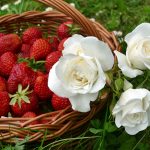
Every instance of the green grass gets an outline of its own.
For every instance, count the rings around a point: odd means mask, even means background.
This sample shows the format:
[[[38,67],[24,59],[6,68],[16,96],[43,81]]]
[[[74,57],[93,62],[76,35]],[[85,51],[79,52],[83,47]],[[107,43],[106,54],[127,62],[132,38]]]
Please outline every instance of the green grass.
[[[104,111],[102,116],[106,116],[100,118],[98,117],[91,121],[88,126],[86,131],[85,131],[80,135],[78,137],[62,138],[61,137],[50,143],[42,141],[41,143],[25,144],[23,143],[24,146],[22,146],[22,143],[17,145],[10,145],[0,142],[0,149],[9,150],[19,150],[24,149],[31,150],[29,149],[40,150],[44,150],[62,148],[61,146],[72,143],[75,140],[78,144],[72,148],[69,149],[78,150],[88,150],[88,147],[94,150],[150,150],[150,145],[149,141],[150,137],[150,132],[148,128],[146,131],[141,132],[135,136],[130,136],[125,133],[122,129],[116,131],[116,129],[113,122],[110,121],[113,119],[106,115],[109,113]],[[150,22],[150,0],[65,0],[69,3],[75,3],[76,8],[82,13],[86,16],[90,18],[94,18],[108,29],[108,30],[113,31],[115,30],[123,32],[123,36],[134,29],[137,25],[143,22]],[[45,11],[46,6],[42,5],[31,0],[22,0],[22,3],[18,4],[19,5],[14,5],[14,0],[0,0],[0,6],[3,6],[5,4],[9,4],[9,10],[0,11],[0,15],[16,13],[21,13],[30,10],[34,10]],[[20,149],[15,148],[19,145]]]

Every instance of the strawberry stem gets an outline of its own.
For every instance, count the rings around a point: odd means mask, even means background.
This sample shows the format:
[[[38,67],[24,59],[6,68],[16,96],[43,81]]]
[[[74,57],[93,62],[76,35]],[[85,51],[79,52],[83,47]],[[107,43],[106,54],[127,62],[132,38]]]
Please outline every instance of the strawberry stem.
[[[27,103],[30,103],[30,101],[28,97],[29,94],[33,92],[32,91],[28,91],[29,89],[29,85],[24,89],[22,89],[22,85],[20,83],[18,86],[18,92],[17,90],[16,94],[12,95],[13,94],[9,94],[9,95],[11,99],[10,103],[8,104],[13,105],[15,105],[17,102],[20,108],[21,108],[21,102],[22,100]]]
[[[31,67],[34,71],[40,70],[45,71],[45,62],[47,62],[43,60],[37,61],[36,62],[34,58],[20,58],[19,57],[18,62],[22,63],[20,62],[26,62],[30,68]]]

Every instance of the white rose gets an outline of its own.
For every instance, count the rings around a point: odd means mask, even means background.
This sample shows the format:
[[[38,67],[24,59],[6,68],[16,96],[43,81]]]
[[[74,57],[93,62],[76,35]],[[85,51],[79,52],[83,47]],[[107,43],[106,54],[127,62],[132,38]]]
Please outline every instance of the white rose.
[[[65,41],[64,46],[63,55],[70,54],[80,55],[84,55],[96,58],[99,60],[104,71],[108,71],[109,70],[113,67],[114,61],[114,57],[108,45],[102,41],[98,40],[97,38],[92,36],[84,37],[81,35],[76,34],[74,35]]]
[[[119,100],[116,104],[112,112],[115,117],[115,123],[118,128],[122,126],[124,126],[127,133],[131,135],[134,135],[141,131],[145,129],[149,126],[150,120],[150,91],[149,91],[146,89],[128,89],[127,91],[123,92]]]
[[[115,53],[118,59],[118,65],[119,67],[122,71],[124,75],[128,77],[133,78],[139,75],[143,74],[143,71],[141,70],[150,69],[150,24],[148,23],[143,23],[138,26],[130,33],[126,35],[125,40],[127,44],[127,47],[126,56],[123,54],[119,52],[115,51]]]
[[[48,81],[48,85],[51,90],[59,96],[69,98],[70,101],[73,109],[82,112],[86,112],[90,111],[90,101],[95,101],[97,97],[100,90],[105,86],[106,82],[106,77],[104,71],[106,71],[112,67],[114,62],[114,59],[111,51],[107,45],[96,38],[95,37],[91,37],[83,38],[85,37],[79,35],[75,35],[67,40],[66,44],[65,42],[64,56],[61,57],[59,61],[55,64],[54,65],[50,71]],[[73,42],[73,41],[74,36],[75,37],[77,42]],[[103,60],[102,55],[106,60],[106,58],[110,61]]]

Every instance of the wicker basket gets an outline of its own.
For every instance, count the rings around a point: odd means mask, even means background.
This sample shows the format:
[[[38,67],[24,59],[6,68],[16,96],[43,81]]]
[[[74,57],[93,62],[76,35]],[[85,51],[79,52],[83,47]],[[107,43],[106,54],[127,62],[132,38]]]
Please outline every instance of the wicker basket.
[[[63,110],[46,113],[36,117],[37,118],[0,118],[0,140],[3,141],[12,143],[16,142],[15,137],[22,141],[26,136],[30,136],[30,141],[40,141],[43,137],[47,140],[51,140],[64,134],[79,128],[90,120],[96,113],[100,112],[106,103],[108,98],[108,94],[106,92],[100,99],[98,103],[92,104],[90,112],[86,113],[81,113],[74,111],[69,107]],[[102,25],[96,22],[91,21],[84,16],[78,11],[65,2],[61,0],[35,0],[44,4],[54,7],[57,11],[42,12],[32,11],[26,12],[19,15],[15,14],[11,15],[7,15],[0,17],[0,28],[2,32],[8,33],[17,32],[19,35],[26,28],[30,25],[35,26],[40,25],[41,30],[45,33],[50,31],[51,34],[55,34],[56,29],[59,24],[67,20],[72,20],[81,27],[81,34],[85,35],[91,35],[96,37],[105,42],[109,45],[112,50],[119,49],[119,45],[113,33],[108,32]],[[35,120],[40,120],[41,118],[49,121],[45,124],[30,125],[31,122]],[[45,136],[44,131],[47,130],[47,134]],[[26,122],[21,123],[22,119]]]

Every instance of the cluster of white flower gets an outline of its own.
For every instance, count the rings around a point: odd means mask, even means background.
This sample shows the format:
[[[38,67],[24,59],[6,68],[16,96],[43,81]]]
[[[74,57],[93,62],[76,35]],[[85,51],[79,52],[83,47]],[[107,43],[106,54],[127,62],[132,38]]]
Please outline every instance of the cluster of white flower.
[[[71,6],[75,8],[75,3],[70,3]]]
[[[123,92],[119,100],[115,106],[113,110],[113,114],[115,117],[115,122],[117,126],[117,127],[124,126],[127,133],[133,135],[137,133],[142,130],[146,129],[150,124],[150,91],[146,89],[142,88],[132,89],[133,87],[130,83],[129,87],[129,89]],[[126,55],[123,54],[117,51],[115,51],[118,61],[118,65],[122,72],[125,76],[131,78],[135,78],[135,77],[143,74],[143,70],[150,70],[150,24],[148,23],[144,23],[136,27],[130,34],[126,35],[125,40],[127,44],[127,46]]]
[[[95,18],[90,18],[91,21],[94,22],[96,21]]]
[[[20,4],[22,0],[18,0],[14,2],[14,5],[16,5]]]
[[[47,11],[52,11],[54,9],[52,7],[48,7],[44,10]]]
[[[94,15],[98,16],[104,12],[101,10],[95,13],[97,14]]]
[[[113,31],[115,35],[115,36],[120,37],[123,35],[122,31]]]
[[[6,10],[10,7],[9,6],[7,3],[5,6],[4,4],[1,8],[2,12],[4,10]]]
[[[9,4],[7,4],[3,5],[0,9],[2,11],[10,9],[9,8]],[[14,2],[14,5],[16,5],[20,4],[22,0],[18,0]]]

